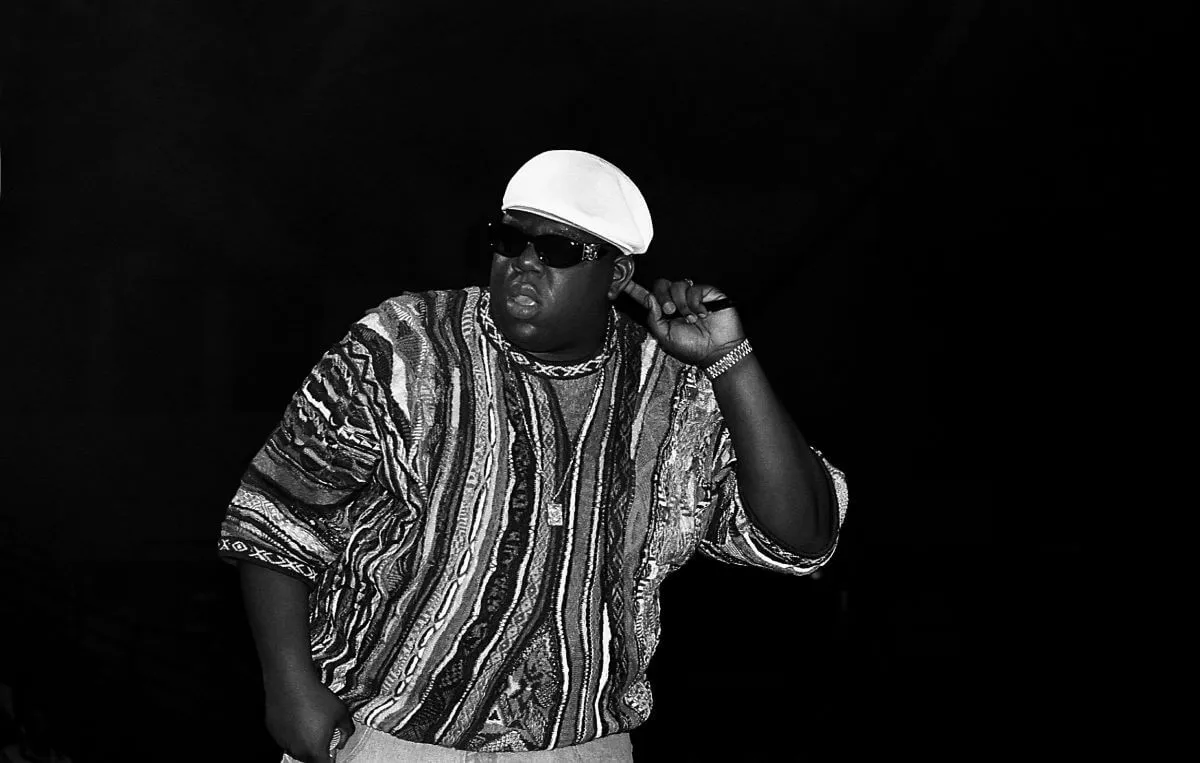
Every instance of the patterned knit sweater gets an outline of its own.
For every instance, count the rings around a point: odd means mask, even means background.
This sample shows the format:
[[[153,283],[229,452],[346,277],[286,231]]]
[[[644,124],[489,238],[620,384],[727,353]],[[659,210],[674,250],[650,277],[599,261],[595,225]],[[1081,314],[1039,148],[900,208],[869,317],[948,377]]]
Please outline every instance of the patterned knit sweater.
[[[665,355],[645,329],[614,311],[604,351],[588,368],[535,369],[509,347],[489,319],[486,290],[470,289],[401,295],[370,311],[320,360],[247,470],[222,523],[218,553],[228,560],[262,564],[309,582],[312,654],[323,681],[345,701],[358,722],[406,740],[480,752],[542,750],[578,744],[636,727],[648,718],[653,700],[645,674],[659,637],[659,586],[697,551],[723,561],[804,576],[829,560],[797,556],[751,522],[738,497],[735,454],[709,382],[698,369]],[[839,528],[846,509],[845,478],[822,458],[837,496]]]

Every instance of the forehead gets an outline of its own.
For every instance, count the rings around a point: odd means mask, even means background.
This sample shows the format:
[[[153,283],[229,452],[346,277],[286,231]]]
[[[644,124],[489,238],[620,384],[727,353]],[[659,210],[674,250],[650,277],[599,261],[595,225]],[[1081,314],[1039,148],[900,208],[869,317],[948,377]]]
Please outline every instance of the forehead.
[[[593,243],[612,247],[605,240],[574,226],[546,218],[531,212],[520,210],[507,210],[502,213],[504,222],[514,225],[528,235],[532,236],[541,235],[560,235],[584,243]]]

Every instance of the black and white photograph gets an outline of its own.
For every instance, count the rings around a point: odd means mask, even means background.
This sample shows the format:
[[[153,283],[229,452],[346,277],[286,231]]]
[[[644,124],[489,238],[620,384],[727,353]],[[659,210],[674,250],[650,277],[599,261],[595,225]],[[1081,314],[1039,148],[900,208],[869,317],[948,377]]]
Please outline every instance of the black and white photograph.
[[[0,318],[4,330],[3,507],[0,511],[0,763],[557,763],[561,761],[788,761],[889,756],[958,760],[1111,754],[1118,728],[1105,726],[1115,679],[1092,614],[1127,620],[1080,537],[1103,526],[1084,492],[1110,483],[1069,476],[1084,459],[1073,439],[1107,425],[1110,408],[1076,409],[1100,387],[1069,381],[1127,290],[1096,287],[1151,249],[1140,210],[1165,198],[1160,98],[1144,77],[1166,19],[1102,4],[990,0],[844,0],[503,2],[343,0],[16,0],[0,5]]]

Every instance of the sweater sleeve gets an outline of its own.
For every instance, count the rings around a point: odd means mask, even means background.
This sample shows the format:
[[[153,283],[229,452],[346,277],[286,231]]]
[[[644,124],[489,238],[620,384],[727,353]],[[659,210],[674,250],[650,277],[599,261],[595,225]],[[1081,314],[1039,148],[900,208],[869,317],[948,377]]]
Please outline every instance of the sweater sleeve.
[[[311,583],[344,550],[349,532],[349,505],[370,478],[380,459],[379,410],[369,391],[378,388],[371,346],[380,343],[365,323],[360,322],[322,357],[289,402],[282,419],[250,463],[228,507],[221,526],[217,554],[228,562],[244,561],[264,565]]]
[[[709,481],[702,483],[700,501],[715,503],[707,531],[699,543],[698,550],[711,558],[735,565],[752,566],[798,576],[810,574],[830,560],[837,546],[837,536],[844,521],[848,502],[848,493],[844,474],[833,466],[819,451],[813,450],[824,468],[837,503],[837,522],[834,541],[820,557],[807,557],[794,552],[757,525],[746,511],[738,492],[737,461],[728,427],[718,420],[719,430],[712,440],[715,444]]]

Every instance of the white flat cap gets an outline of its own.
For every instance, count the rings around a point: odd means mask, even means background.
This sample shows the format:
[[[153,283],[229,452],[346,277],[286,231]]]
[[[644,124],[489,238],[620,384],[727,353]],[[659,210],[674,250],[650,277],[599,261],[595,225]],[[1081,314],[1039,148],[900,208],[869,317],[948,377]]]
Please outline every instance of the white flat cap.
[[[645,199],[630,178],[613,164],[593,154],[572,150],[550,150],[537,155],[524,164],[509,181],[502,202],[502,210],[518,210],[530,212],[582,229],[614,245],[627,254],[639,254],[647,251],[653,235],[651,216]]]

